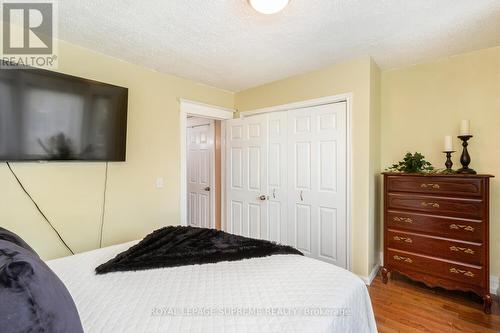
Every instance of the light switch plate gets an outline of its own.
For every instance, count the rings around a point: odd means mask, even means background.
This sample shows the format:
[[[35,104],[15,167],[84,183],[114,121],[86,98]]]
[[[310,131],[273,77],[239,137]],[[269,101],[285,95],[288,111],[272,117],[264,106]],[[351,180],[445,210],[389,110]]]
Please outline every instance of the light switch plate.
[[[164,188],[165,184],[164,179],[163,177],[159,177],[157,178],[156,179],[155,186],[157,189],[161,189]]]

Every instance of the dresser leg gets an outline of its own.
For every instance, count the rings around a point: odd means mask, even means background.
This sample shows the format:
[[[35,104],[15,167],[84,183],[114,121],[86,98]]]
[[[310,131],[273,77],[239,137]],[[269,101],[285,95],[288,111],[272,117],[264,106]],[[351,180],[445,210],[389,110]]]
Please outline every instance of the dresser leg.
[[[387,284],[388,280],[388,271],[384,266],[381,271],[382,277],[382,282],[385,284]]]
[[[483,296],[484,306],[483,304],[483,309],[484,313],[489,314],[491,314],[492,298],[490,294],[488,293]]]

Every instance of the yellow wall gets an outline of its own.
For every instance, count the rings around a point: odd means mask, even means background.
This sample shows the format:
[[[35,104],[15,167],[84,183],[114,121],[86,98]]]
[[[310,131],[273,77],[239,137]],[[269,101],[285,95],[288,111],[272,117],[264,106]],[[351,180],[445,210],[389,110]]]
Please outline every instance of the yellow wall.
[[[378,118],[379,104],[376,96],[379,85],[379,70],[369,56],[309,73],[292,77],[237,93],[235,97],[235,106],[240,112],[249,110],[345,93],[353,93],[353,126],[353,156],[352,177],[353,188],[352,195],[352,211],[353,227],[352,240],[353,272],[363,276],[367,276],[375,264],[374,259],[378,247],[374,244],[376,231],[374,214],[369,212],[369,207],[375,206],[375,176],[374,172],[379,170],[380,165],[376,156],[374,162],[370,162],[371,152],[378,141],[379,125]],[[376,115],[371,116],[372,110]]]
[[[156,228],[179,223],[179,180],[180,174],[179,127],[179,111],[178,98],[186,98],[210,104],[233,108],[235,94],[172,76],[163,74],[87,50],[64,42],[59,42],[59,71],[73,75],[122,86],[129,88],[129,104],[127,150],[127,161],[123,163],[110,163],[108,183],[104,232],[104,245],[141,238]],[[104,163],[14,163],[13,168],[49,218],[74,250],[80,252],[98,247],[105,167]],[[0,167],[0,225],[19,234],[46,259],[67,255],[68,253],[34,208],[3,163]],[[157,190],[154,186],[156,177],[165,177],[165,189]]]
[[[382,150],[381,161],[384,168],[401,158],[406,151],[420,151],[437,167],[444,168],[443,143],[445,135],[458,135],[460,119],[470,119],[472,132],[475,136],[470,142],[469,150],[472,160],[471,167],[482,173],[490,173],[498,177],[492,179],[491,194],[491,228],[490,232],[491,274],[500,277],[500,207],[498,203],[500,199],[500,108],[500,47],[496,47],[397,70],[382,72]],[[454,155],[454,168],[459,166],[459,152]],[[455,149],[459,151],[459,140],[455,139]]]
[[[353,93],[353,129],[352,204],[353,232],[352,236],[353,272],[366,277],[378,261],[378,252],[381,248],[380,219],[380,170],[400,159],[406,151],[421,151],[436,166],[441,167],[445,161],[441,153],[444,135],[457,135],[460,119],[470,119],[474,136],[470,145],[472,167],[481,172],[494,174],[500,177],[500,156],[497,152],[500,139],[500,47],[483,50],[406,68],[381,72],[369,56],[243,91],[235,94],[172,76],[163,74],[65,43],[59,42],[59,70],[65,73],[127,87],[129,91],[129,115],[126,163],[110,163],[104,231],[104,245],[140,238],[159,226],[179,224],[179,139],[178,98],[185,98],[226,107],[234,107],[242,111],[345,93]],[[73,248],[78,252],[98,247],[105,165],[101,163],[14,163],[13,167],[46,214]],[[67,255],[68,253],[22,192],[5,165],[0,165],[0,225],[19,233],[46,259]],[[491,239],[491,275],[500,276],[500,224],[496,223],[500,216],[500,206],[495,204],[500,198],[500,178],[492,180]],[[155,177],[164,177],[167,185],[162,191],[154,188]],[[455,166],[459,165],[457,152],[454,158]],[[459,149],[459,142],[455,139],[455,148]]]

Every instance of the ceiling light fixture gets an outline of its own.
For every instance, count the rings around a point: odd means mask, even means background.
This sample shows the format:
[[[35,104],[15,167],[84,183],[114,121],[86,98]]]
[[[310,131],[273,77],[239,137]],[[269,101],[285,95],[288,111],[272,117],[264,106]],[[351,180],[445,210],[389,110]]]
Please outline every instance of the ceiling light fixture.
[[[250,5],[258,12],[260,13],[269,15],[270,14],[274,14],[279,12],[285,8],[288,4],[290,0],[249,0]]]

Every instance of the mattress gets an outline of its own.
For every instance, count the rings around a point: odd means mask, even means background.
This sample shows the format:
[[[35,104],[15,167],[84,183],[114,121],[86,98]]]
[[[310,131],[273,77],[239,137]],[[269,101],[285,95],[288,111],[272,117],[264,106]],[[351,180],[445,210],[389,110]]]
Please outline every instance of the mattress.
[[[95,268],[136,243],[129,242],[46,262],[65,284],[73,297],[80,315],[85,332],[285,332],[377,332],[376,325],[367,288],[359,277],[344,269],[313,259],[297,255],[280,255],[230,262],[157,269],[134,272],[120,272],[98,275],[93,272]]]

